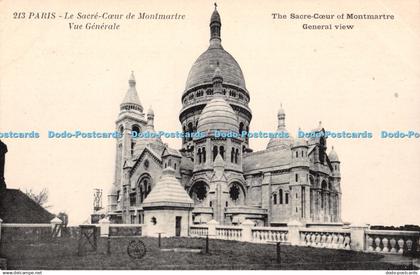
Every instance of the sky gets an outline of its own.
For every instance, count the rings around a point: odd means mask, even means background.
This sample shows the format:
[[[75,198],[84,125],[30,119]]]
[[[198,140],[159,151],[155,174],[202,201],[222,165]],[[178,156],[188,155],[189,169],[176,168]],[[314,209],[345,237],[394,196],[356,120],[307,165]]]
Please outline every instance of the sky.
[[[0,7],[0,132],[38,131],[42,136],[37,139],[2,139],[8,146],[5,177],[9,188],[41,190],[48,188],[50,212],[66,211],[73,225],[88,219],[93,207],[93,188],[104,189],[103,205],[113,180],[115,155],[115,141],[111,139],[48,139],[47,132],[53,130],[113,131],[121,102],[126,92],[131,71],[135,73],[139,97],[145,110],[152,106],[155,113],[155,129],[167,131],[181,130],[178,117],[188,72],[196,59],[208,47],[210,15],[215,7],[211,1],[84,1],[30,1],[2,0]],[[369,131],[374,133],[373,139],[327,139],[328,152],[334,147],[341,161],[342,219],[347,222],[391,225],[420,224],[420,168],[419,139],[381,139],[379,131],[420,131],[420,97],[418,92],[420,85],[419,21],[420,1],[353,1],[336,3],[332,1],[262,1],[257,5],[252,1],[218,1],[218,9],[222,19],[222,45],[240,63],[251,98],[250,105],[253,114],[251,131],[274,131],[277,127],[277,112],[281,103],[285,111],[287,128],[294,136],[299,127],[305,130],[314,129],[320,120],[327,131]],[[53,11],[60,15],[65,12],[154,13],[178,13],[187,15],[184,20],[172,21],[120,20],[120,31],[69,30],[67,20],[13,20],[13,12]],[[272,12],[304,14],[321,13],[394,14],[395,20],[357,20],[344,23],[356,25],[353,30],[303,30],[302,23],[329,25],[330,21],[272,20]],[[265,139],[251,139],[250,144],[254,151],[263,150],[269,141]],[[181,140],[164,139],[171,147],[180,148]]]

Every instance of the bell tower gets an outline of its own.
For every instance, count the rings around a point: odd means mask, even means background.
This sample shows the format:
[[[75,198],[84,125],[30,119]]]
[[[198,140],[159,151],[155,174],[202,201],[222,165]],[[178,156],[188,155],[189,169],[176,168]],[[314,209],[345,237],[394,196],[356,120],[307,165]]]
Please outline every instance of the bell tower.
[[[120,106],[120,111],[117,119],[115,123],[116,129],[119,133],[119,135],[116,141],[116,154],[115,165],[114,190],[118,190],[121,194],[121,189],[124,183],[123,171],[125,162],[132,159],[135,145],[135,140],[132,136],[132,132],[141,132],[146,127],[147,121],[144,114],[142,105],[139,99],[136,88],[136,82],[134,72],[132,72],[128,81],[129,87],[123,100]]]

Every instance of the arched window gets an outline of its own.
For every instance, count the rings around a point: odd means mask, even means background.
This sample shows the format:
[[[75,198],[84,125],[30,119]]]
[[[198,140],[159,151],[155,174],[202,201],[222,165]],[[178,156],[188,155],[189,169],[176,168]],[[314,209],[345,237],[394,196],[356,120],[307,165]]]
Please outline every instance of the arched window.
[[[301,157],[304,157],[304,151],[302,149],[301,153]]]
[[[235,156],[235,163],[238,163],[238,161],[239,149],[236,149]]]
[[[243,122],[240,122],[239,127],[239,134],[241,135],[244,129],[244,125]]]
[[[198,159],[198,163],[201,163],[202,161],[202,155],[201,148],[200,148],[196,151],[198,151],[197,154]]]
[[[169,167],[171,167],[172,163],[171,164],[171,159],[169,159],[168,164]]]
[[[202,148],[202,160],[204,164],[206,161],[206,149],[204,148]]]
[[[219,147],[215,146],[213,148],[213,161],[214,161],[218,153],[218,148]]]
[[[233,163],[234,162],[235,150],[233,147],[231,150],[231,163]]]
[[[184,125],[182,129],[183,129],[183,134],[184,134],[182,138],[182,141],[185,142],[186,140],[185,133],[186,135],[186,128]]]
[[[248,135],[247,134],[245,138],[246,142],[247,143],[248,143],[249,139]],[[249,133],[249,126],[246,126],[246,132]]]
[[[296,151],[295,156],[296,154],[296,158],[298,158],[298,151]]]
[[[133,137],[138,137],[139,132],[140,134],[140,129],[138,125],[133,125],[132,128],[132,133],[131,133]]]
[[[277,203],[277,194],[273,194],[273,204],[276,205]]]
[[[122,137],[124,129],[122,124],[119,128],[119,130],[121,137]]]
[[[176,170],[176,163],[174,163],[174,170]]]
[[[133,155],[134,151],[135,142],[133,140],[131,143],[131,155]]]
[[[299,175],[297,174],[295,174],[295,180],[297,183],[299,179]]]
[[[224,146],[220,146],[219,148],[221,157],[222,157],[223,160],[224,158],[224,152],[225,154]]]
[[[187,140],[192,140],[193,126],[192,122],[191,121],[188,125],[188,129],[189,137],[188,136]]]
[[[289,195],[286,191],[285,196],[285,204],[288,204],[289,202]]]
[[[232,186],[229,191],[230,197],[233,201],[236,201],[239,197],[240,191],[238,186],[236,185],[232,185]]]
[[[150,192],[151,191],[151,187],[150,180],[148,178],[144,178],[139,184],[138,186],[139,190],[139,196],[140,202],[141,204]]]
[[[279,191],[279,204],[283,204],[283,191],[281,188]]]

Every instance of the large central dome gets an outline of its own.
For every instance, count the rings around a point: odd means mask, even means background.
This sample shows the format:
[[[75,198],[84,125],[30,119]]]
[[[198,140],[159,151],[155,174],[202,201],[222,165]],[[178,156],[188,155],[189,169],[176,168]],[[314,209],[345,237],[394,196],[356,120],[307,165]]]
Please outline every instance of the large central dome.
[[[202,54],[198,58],[193,65],[189,73],[186,84],[185,92],[189,91],[192,88],[205,84],[211,84],[214,71],[218,62],[220,69],[223,73],[224,83],[236,86],[246,91],[245,80],[241,69],[234,57],[222,48],[221,41],[221,23],[220,16],[217,10],[215,9],[211,17],[210,27],[211,35],[209,48]]]
[[[233,56],[226,51],[220,46],[218,47],[211,47],[202,54],[199,57],[195,62],[190,71],[188,77],[185,90],[187,91],[193,87],[205,84],[211,84],[214,71],[216,67],[217,62],[219,62],[219,66],[223,74],[224,83],[234,85],[246,90],[245,82],[243,74],[241,69],[239,65],[233,57]]]

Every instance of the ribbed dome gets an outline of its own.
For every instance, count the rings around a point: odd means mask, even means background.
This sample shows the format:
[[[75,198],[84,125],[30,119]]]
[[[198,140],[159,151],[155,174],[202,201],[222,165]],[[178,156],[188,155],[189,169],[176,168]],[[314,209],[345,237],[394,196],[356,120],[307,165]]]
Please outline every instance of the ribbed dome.
[[[221,47],[217,47],[213,48],[210,48],[200,55],[192,67],[190,71],[187,79],[185,91],[187,91],[192,88],[199,85],[206,84],[211,84],[214,71],[216,67],[217,62],[219,62],[219,66],[222,72],[223,72],[222,76],[224,80],[224,83],[238,86],[245,90],[246,88],[244,77],[241,68],[232,55],[231,55]]]
[[[192,206],[194,202],[189,196],[181,184],[175,177],[175,171],[170,167],[164,169],[161,177],[143,203],[143,207],[152,206],[180,205],[181,206]]]
[[[226,101],[222,95],[216,95],[204,108],[201,114],[198,122],[197,131],[202,132],[212,132],[217,130],[225,132],[230,132],[239,133],[239,126],[238,119],[236,114],[232,108]]]
[[[339,162],[339,159],[337,154],[334,149],[334,147],[332,147],[331,151],[328,156],[331,162]]]

